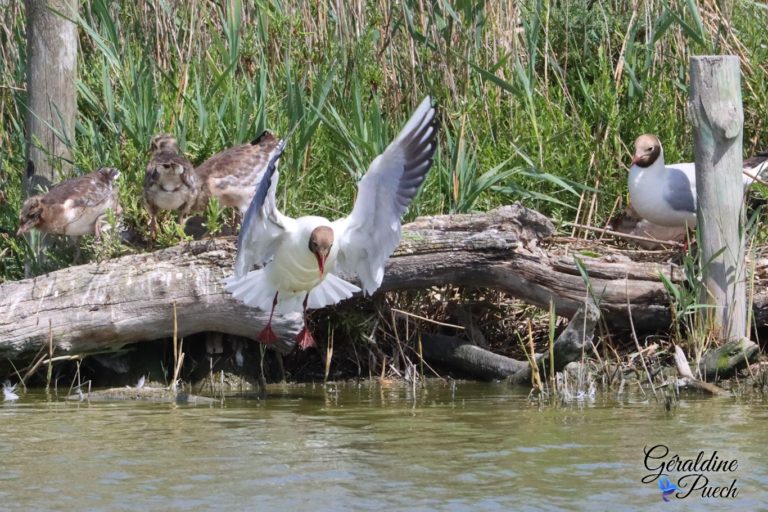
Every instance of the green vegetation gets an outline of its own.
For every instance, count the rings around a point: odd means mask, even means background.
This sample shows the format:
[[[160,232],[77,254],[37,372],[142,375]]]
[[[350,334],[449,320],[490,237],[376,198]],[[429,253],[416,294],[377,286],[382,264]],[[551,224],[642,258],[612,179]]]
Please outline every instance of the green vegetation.
[[[592,224],[604,222],[626,190],[625,172],[631,144],[639,133],[656,132],[665,144],[667,160],[691,159],[691,133],[686,121],[688,56],[695,54],[735,53],[743,58],[746,155],[768,145],[765,107],[768,103],[768,46],[764,45],[768,11],[761,2],[736,1],[730,13],[721,13],[715,0],[663,0],[656,2],[606,0],[470,2],[465,0],[312,2],[264,0],[210,2],[159,0],[141,2],[81,1],[77,134],[72,143],[75,167],[84,173],[104,165],[119,167],[124,224],[143,232],[148,224],[140,193],[150,137],[161,130],[174,133],[193,162],[199,163],[218,150],[252,138],[265,128],[291,138],[282,165],[281,207],[290,215],[313,210],[331,217],[346,211],[355,193],[355,180],[395,133],[422,96],[432,94],[441,108],[441,145],[434,168],[408,216],[487,209],[519,199],[557,219]],[[7,0],[0,14],[0,177],[5,199],[0,206],[0,280],[21,278],[29,246],[14,236],[22,196],[21,177],[24,166],[24,9],[22,0]],[[159,243],[172,244],[180,238],[169,215]],[[214,205],[207,213],[208,223],[216,228],[220,212]]]

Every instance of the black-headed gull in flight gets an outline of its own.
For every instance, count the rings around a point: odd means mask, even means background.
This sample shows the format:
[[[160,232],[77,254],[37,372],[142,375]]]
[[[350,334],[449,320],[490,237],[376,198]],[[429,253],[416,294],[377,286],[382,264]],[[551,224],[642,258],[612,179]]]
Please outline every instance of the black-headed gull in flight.
[[[651,134],[643,134],[635,140],[635,150],[629,173],[629,193],[632,206],[639,215],[650,222],[663,226],[682,226],[695,227],[696,222],[697,201],[695,163],[681,163],[665,165],[662,145],[657,137]],[[768,162],[760,161],[749,167],[744,168],[745,173],[743,177],[745,187],[755,181],[749,176],[760,176],[764,168],[768,167]]]
[[[251,306],[271,311],[268,323],[256,339],[267,345],[278,340],[270,325],[275,311],[282,313],[304,311],[305,325],[296,338],[302,350],[315,345],[314,340],[306,327],[306,309],[321,308],[351,297],[359,288],[335,275],[336,270],[357,274],[366,294],[371,294],[378,289],[383,279],[385,263],[400,242],[401,218],[426,176],[432,164],[438,127],[436,111],[428,97],[423,100],[397,137],[372,163],[358,185],[358,196],[350,215],[334,222],[319,216],[306,216],[295,219],[286,216],[278,211],[275,197],[278,180],[277,162],[285,146],[284,140],[272,152],[270,163],[246,214],[239,234],[234,275],[226,280],[226,288],[236,298]]]

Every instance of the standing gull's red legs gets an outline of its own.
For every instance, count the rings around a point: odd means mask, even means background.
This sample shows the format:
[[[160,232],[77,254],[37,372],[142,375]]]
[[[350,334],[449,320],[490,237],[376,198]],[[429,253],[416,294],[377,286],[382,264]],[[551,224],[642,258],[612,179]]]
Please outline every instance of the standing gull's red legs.
[[[306,324],[307,318],[307,306],[309,293],[307,293],[303,302],[303,310],[304,326],[295,339],[298,343],[300,349],[304,350],[308,348],[312,347],[316,345],[314,339],[311,334],[307,328]]]
[[[274,311],[278,301],[278,292],[276,292],[273,301],[268,323],[264,329],[258,334],[257,339],[258,341],[267,345],[270,345],[276,342],[278,339],[273,330],[271,326]]]

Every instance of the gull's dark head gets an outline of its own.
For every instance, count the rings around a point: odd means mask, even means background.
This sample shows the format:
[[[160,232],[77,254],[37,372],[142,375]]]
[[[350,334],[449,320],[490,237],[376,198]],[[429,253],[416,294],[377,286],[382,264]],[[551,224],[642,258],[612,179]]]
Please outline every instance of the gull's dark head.
[[[646,168],[652,165],[659,158],[662,149],[660,141],[655,135],[649,134],[643,134],[635,140],[635,152],[632,160],[631,165],[638,165],[639,167]]]
[[[34,196],[27,199],[23,205],[19,217],[19,226],[16,235],[20,236],[37,227],[42,221],[42,216],[44,207],[41,196]]]
[[[328,226],[319,226],[314,229],[310,235],[308,247],[310,251],[314,254],[317,260],[319,269],[321,276],[324,275],[324,267],[334,241],[334,234],[332,228]]]

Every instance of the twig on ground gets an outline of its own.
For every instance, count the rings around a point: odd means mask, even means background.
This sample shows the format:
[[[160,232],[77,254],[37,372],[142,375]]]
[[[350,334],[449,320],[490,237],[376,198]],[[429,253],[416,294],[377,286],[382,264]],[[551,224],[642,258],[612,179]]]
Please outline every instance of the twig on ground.
[[[574,223],[566,222],[564,225],[570,226],[616,237],[639,241],[655,243],[672,247],[681,248],[685,247],[685,245],[679,242],[668,240],[660,240],[653,238],[636,235],[627,234],[606,229]]]

